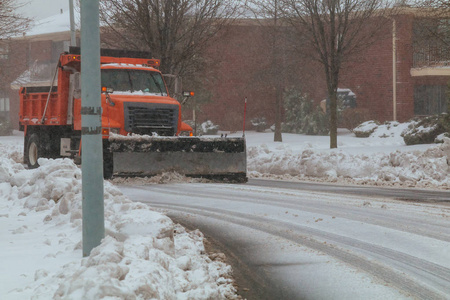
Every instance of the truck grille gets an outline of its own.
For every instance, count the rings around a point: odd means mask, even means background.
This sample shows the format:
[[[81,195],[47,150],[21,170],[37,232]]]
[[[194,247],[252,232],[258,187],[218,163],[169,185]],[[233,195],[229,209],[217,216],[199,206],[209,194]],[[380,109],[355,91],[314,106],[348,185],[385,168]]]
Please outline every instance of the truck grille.
[[[155,133],[162,136],[172,136],[176,134],[178,122],[178,105],[147,103],[124,103],[124,109],[125,129],[126,131],[138,134],[146,134],[151,135]]]

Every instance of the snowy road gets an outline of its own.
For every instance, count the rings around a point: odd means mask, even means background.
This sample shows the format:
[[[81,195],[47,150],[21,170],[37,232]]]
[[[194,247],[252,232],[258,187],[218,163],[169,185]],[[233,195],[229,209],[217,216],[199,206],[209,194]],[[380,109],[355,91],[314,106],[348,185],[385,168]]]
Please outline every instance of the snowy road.
[[[240,293],[245,297],[263,299],[402,299],[406,298],[433,299],[450,299],[450,208],[445,193],[431,196],[434,203],[402,202],[393,199],[399,198],[395,189],[383,190],[384,195],[363,196],[345,193],[342,188],[336,187],[336,193],[322,185],[321,190],[308,190],[273,187],[271,181],[259,180],[246,185],[202,184],[198,183],[134,186],[119,186],[130,199],[146,203],[165,212],[171,217],[189,227],[198,228],[217,243],[219,248],[226,253],[234,267],[239,266],[238,271]],[[427,192],[417,190],[414,194],[420,194],[426,197]],[[386,197],[390,190],[393,194],[392,199]]]

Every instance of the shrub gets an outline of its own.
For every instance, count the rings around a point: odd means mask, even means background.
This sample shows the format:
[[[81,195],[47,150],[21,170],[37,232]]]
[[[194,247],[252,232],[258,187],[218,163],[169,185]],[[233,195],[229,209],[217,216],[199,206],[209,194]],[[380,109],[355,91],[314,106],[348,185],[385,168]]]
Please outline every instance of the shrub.
[[[425,144],[434,143],[437,137],[447,132],[450,132],[450,120],[449,115],[445,113],[445,114],[431,116],[416,120],[416,121],[411,123],[411,124],[402,134],[403,139],[407,145],[421,144]]]
[[[365,138],[369,137],[374,131],[378,128],[379,124],[378,122],[371,120],[372,121],[368,121],[364,122],[352,130],[356,137],[360,137]]]
[[[268,127],[267,122],[265,117],[258,117],[251,120],[251,123],[254,127],[257,132],[264,132]]]
[[[219,129],[219,125],[214,125],[212,121],[209,120],[204,122],[200,124],[196,123],[192,120],[185,120],[184,122],[190,126],[191,126],[194,132],[195,130],[197,135],[216,135]]]
[[[329,128],[328,123],[329,125],[328,117],[320,108],[316,107],[311,113],[305,116],[304,120],[304,124],[302,129],[302,133],[309,135],[327,135],[329,132]]]
[[[285,119],[284,123],[282,125],[282,131],[289,133],[300,133],[312,135],[326,135],[329,131],[329,123],[327,115],[323,112],[319,106],[315,105],[312,100],[310,100],[306,94],[302,94],[298,89],[292,89],[285,92],[284,97]]]
[[[219,130],[219,126],[218,125],[214,125],[212,121],[208,120],[208,121],[202,123],[201,126],[202,133],[205,135],[213,135],[217,134],[218,130]]]

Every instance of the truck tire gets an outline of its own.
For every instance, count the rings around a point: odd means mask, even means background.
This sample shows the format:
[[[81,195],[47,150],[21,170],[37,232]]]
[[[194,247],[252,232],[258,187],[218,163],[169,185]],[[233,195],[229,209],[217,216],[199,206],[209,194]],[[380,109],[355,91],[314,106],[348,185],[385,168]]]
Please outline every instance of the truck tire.
[[[39,167],[38,160],[41,156],[41,147],[40,142],[39,135],[35,133],[34,133],[29,137],[28,142],[26,148],[26,159],[28,167],[28,168],[33,169]]]
[[[113,154],[108,151],[104,151],[103,154],[103,175],[104,179],[111,179],[113,175]]]
[[[108,140],[103,140],[102,149],[103,147],[103,175],[104,179],[111,179],[113,175],[113,153],[111,153],[109,149],[110,145]]]

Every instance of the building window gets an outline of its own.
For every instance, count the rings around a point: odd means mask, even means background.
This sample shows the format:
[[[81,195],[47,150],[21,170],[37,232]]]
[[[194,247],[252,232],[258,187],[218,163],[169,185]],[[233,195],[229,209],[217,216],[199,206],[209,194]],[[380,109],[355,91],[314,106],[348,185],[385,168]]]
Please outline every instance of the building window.
[[[430,115],[439,114],[447,111],[447,106],[446,95],[447,87],[444,85],[421,85],[415,86],[414,93],[414,111],[415,115],[419,116],[424,115]]]
[[[9,55],[9,49],[8,44],[4,43],[1,43],[0,46],[0,59],[8,59]]]
[[[0,98],[0,111],[3,112],[9,112],[10,108],[10,106],[9,99],[7,98]]]

